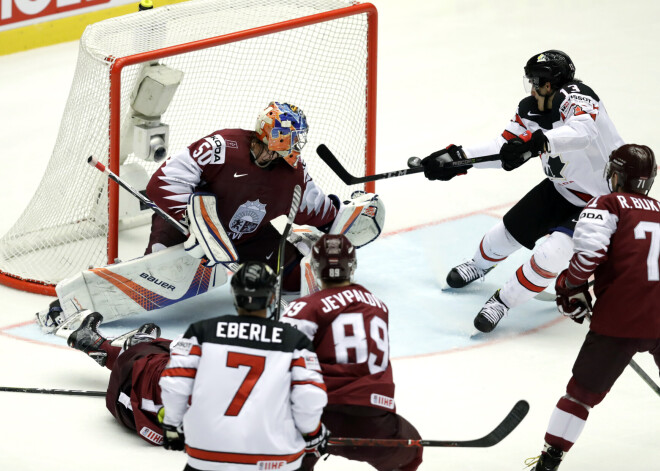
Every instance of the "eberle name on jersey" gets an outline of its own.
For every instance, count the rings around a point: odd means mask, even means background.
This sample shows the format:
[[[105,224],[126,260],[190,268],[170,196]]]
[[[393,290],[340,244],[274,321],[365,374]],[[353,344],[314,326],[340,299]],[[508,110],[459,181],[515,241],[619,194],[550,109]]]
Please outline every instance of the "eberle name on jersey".
[[[220,338],[232,338],[253,341],[258,341],[266,343],[282,343],[282,328],[252,323],[240,322],[227,322],[221,321],[217,323],[216,336]]]

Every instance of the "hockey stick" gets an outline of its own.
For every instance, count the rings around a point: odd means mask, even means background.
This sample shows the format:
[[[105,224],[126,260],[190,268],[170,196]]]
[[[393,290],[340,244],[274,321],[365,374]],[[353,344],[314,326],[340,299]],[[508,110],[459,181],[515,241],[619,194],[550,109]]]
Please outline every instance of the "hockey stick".
[[[294,188],[291,205],[287,217],[287,222],[280,239],[278,250],[277,268],[278,282],[275,301],[275,310],[273,318],[279,320],[281,312],[281,296],[283,277],[284,265],[284,253],[287,239],[292,227],[292,225],[301,203],[302,191],[300,185],[296,185]]]
[[[464,441],[441,441],[431,440],[397,439],[345,438],[330,437],[327,444],[337,446],[368,446],[372,447],[376,446],[387,447],[490,447],[497,444],[507,436],[517,427],[527,414],[529,410],[529,403],[523,399],[517,402],[509,413],[497,427],[485,436],[479,439]]]
[[[8,392],[25,393],[51,394],[56,395],[73,395],[82,396],[105,397],[107,392],[103,391],[77,390],[57,389],[32,388],[8,387],[0,386],[0,391]]]
[[[629,365],[656,394],[660,396],[660,388],[644,370],[631,358]]]
[[[151,200],[136,190],[117,175],[111,171],[96,158],[90,155],[87,160],[88,164],[104,173],[112,180],[118,184],[143,203],[148,206],[161,217],[185,236],[189,235],[187,228],[182,225],[159,207]]]
[[[326,145],[322,144],[317,147],[317,154],[345,184],[352,185],[418,173],[423,172],[424,168],[420,166],[389,172],[377,174],[361,177],[357,177],[350,174],[334,155]],[[446,163],[445,167],[462,167],[478,163],[499,160],[500,156],[497,154],[455,161]]]
[[[543,301],[555,302],[556,300],[557,295],[555,293],[551,293],[544,290],[534,296],[534,298]],[[594,280],[591,280],[588,284],[589,288],[593,286]]]
[[[118,176],[111,171],[96,158],[90,155],[86,161],[91,165],[107,175],[112,180],[118,184],[132,195],[137,198],[143,203],[149,207],[182,234],[186,236],[190,235],[188,229],[173,218],[158,206],[151,200],[135,189]],[[239,265],[235,263],[221,263],[227,268],[235,272],[238,269]]]

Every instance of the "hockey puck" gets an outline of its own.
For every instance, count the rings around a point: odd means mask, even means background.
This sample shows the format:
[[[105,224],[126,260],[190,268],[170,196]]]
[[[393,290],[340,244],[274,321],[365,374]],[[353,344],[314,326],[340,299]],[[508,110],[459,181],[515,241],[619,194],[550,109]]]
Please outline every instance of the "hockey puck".
[[[418,157],[410,157],[407,162],[408,167],[411,168],[415,168],[421,166],[421,159]]]

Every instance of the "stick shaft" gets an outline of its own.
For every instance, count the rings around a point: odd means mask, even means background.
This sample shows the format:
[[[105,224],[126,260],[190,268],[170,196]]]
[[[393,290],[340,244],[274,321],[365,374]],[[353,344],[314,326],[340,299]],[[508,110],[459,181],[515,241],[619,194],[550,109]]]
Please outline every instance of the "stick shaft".
[[[275,306],[275,313],[274,318],[279,321],[281,310],[281,294],[283,278],[284,264],[284,255],[287,239],[292,227],[296,215],[300,206],[302,195],[302,191],[300,186],[296,184],[292,197],[292,201],[287,218],[287,222],[281,236],[278,251],[277,269],[278,279],[278,286],[276,291]]]
[[[660,395],[660,388],[646,372],[631,358],[629,365],[656,394]]]
[[[0,392],[29,393],[41,394],[62,395],[93,396],[91,397],[105,397],[107,392],[103,391],[77,390],[59,389],[35,388],[12,387],[4,386],[0,386]]]
[[[353,185],[391,178],[423,172],[425,168],[419,167],[409,168],[361,177],[357,177],[349,173],[329,149],[323,143],[317,147],[317,154],[335,173],[346,185]],[[485,156],[450,162],[446,163],[445,167],[463,167],[478,163],[499,160],[500,158],[498,154]]]
[[[405,439],[350,438],[331,437],[327,443],[332,446],[356,446],[379,447],[490,447],[500,442],[514,430],[524,418],[529,410],[529,403],[520,399],[498,426],[485,436],[479,439],[463,441],[452,441]]]
[[[171,225],[184,235],[188,235],[189,234],[187,229],[158,206],[151,200],[135,189],[117,175],[111,171],[97,159],[92,156],[88,157],[89,164],[107,175],[108,177],[141,201],[143,203],[148,206]]]

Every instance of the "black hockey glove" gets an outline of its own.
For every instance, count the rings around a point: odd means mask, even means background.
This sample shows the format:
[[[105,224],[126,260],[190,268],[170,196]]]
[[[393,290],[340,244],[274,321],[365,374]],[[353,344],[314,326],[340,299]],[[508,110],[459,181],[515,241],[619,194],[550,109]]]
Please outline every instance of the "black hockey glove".
[[[556,301],[559,312],[580,324],[583,323],[585,315],[591,312],[592,308],[592,299],[589,291],[589,287],[587,283],[582,284],[574,287],[568,287],[566,281],[568,270],[566,268],[557,278],[555,287],[556,295]]]
[[[536,157],[545,152],[548,140],[540,129],[532,133],[528,131],[518,136],[513,138],[503,145],[499,152],[503,170],[510,171],[519,167],[532,157]]]
[[[168,425],[163,423],[161,425],[163,429],[163,445],[165,449],[169,450],[180,451],[184,449],[185,439],[182,426],[178,426]]]
[[[316,432],[302,436],[305,440],[306,444],[305,452],[309,454],[313,454],[317,457],[320,457],[327,452],[326,451],[328,440],[330,436],[330,433],[327,429],[324,424],[321,423],[320,426]]]
[[[446,148],[433,153],[421,160],[421,164],[424,168],[424,174],[428,180],[436,180],[447,181],[458,175],[464,175],[472,165],[454,166],[448,166],[449,163],[467,159],[465,154],[462,150],[461,146],[451,145]]]

